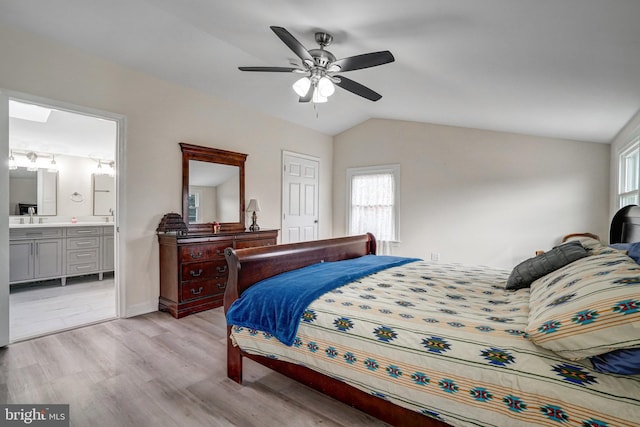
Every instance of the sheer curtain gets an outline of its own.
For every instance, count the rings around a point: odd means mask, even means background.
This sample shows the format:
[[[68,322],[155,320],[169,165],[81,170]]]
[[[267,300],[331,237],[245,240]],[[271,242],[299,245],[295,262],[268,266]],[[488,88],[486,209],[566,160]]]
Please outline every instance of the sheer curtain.
[[[351,185],[351,221],[350,228],[351,234],[362,234],[368,232],[373,233],[377,241],[378,254],[391,254],[391,242],[396,240],[395,213],[394,205],[395,201],[395,182],[394,173],[384,173],[353,175]]]

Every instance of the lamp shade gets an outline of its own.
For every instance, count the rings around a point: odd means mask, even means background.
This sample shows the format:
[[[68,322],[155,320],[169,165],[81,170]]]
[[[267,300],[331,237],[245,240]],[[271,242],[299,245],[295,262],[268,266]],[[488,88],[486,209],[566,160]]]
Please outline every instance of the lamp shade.
[[[314,90],[312,98],[312,102],[315,103],[326,103],[328,99],[327,97],[321,95],[317,87]]]
[[[332,95],[335,91],[335,88],[331,80],[325,76],[318,81],[318,83],[317,90],[322,97],[328,97]]]
[[[249,203],[247,207],[247,212],[258,212],[261,210],[260,207],[259,203],[257,199],[250,199]]]
[[[307,77],[302,77],[302,78],[296,81],[292,86],[294,90],[298,95],[302,97],[306,95],[310,87],[311,83],[310,79]]]

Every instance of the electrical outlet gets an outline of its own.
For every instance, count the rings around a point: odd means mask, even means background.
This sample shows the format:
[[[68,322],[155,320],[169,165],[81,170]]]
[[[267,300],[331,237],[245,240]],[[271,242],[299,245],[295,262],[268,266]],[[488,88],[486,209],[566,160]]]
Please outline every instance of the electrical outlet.
[[[438,262],[440,259],[440,253],[431,253],[431,261],[433,261]]]

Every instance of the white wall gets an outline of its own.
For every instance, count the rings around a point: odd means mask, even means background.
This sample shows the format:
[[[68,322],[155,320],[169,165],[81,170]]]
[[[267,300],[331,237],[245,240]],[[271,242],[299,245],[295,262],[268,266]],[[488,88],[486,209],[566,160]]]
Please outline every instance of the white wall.
[[[196,92],[109,62],[75,49],[20,31],[0,25],[0,88],[96,109],[126,116],[126,138],[125,161],[126,191],[119,215],[126,220],[121,223],[120,238],[123,242],[120,256],[127,260],[124,275],[126,294],[125,314],[132,315],[156,309],[159,291],[158,264],[158,247],[155,230],[162,216],[168,212],[181,212],[181,154],[178,141],[246,153],[246,198],[259,198],[261,205],[260,224],[263,229],[280,228],[281,150],[290,150],[319,157],[322,163],[321,180],[321,237],[330,237],[332,228],[331,201],[332,140],[329,136],[260,114],[231,102]]]
[[[574,232],[590,231],[608,239],[609,167],[609,145],[535,137],[438,125],[388,120],[370,120],[334,137],[334,235],[345,235],[346,168],[396,163],[401,164],[401,212],[400,231],[401,243],[393,254],[417,256],[430,260],[431,253],[439,253],[441,262],[458,262],[510,268],[539,249],[546,250],[557,244],[563,235]]]

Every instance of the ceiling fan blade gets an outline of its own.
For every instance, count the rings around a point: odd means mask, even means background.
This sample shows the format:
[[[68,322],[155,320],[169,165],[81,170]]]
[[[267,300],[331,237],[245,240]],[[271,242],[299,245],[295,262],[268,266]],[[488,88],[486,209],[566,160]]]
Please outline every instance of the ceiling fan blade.
[[[394,56],[388,51],[379,51],[345,58],[334,61],[331,65],[332,66],[336,65],[340,67],[339,73],[340,72],[350,71],[372,67],[392,62],[395,60]]]
[[[338,86],[348,91],[372,101],[377,101],[383,97],[381,95],[365,86],[352,80],[342,76],[339,76],[340,81],[335,83]]]
[[[270,27],[279,38],[302,60],[310,60],[313,64],[313,57],[309,53],[305,47],[292,35],[283,27],[272,26]]]
[[[246,71],[269,72],[305,72],[299,68],[293,67],[264,67],[260,66],[250,67],[242,66],[237,68],[242,71]]]
[[[299,98],[299,102],[302,103],[307,103],[311,101],[313,97],[313,94],[315,89],[314,85],[310,85],[310,86],[305,96]]]

